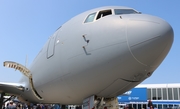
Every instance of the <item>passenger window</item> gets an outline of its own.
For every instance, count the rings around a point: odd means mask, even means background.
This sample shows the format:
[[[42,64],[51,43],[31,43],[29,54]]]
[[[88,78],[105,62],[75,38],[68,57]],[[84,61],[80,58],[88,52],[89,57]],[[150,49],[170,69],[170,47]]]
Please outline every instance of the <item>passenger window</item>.
[[[104,10],[99,12],[97,16],[96,20],[100,19],[100,18],[105,16],[113,14],[111,13],[113,12],[109,9],[110,10]]]
[[[88,16],[85,21],[84,23],[93,22],[94,18],[96,14],[96,13],[96,12],[89,15]]]

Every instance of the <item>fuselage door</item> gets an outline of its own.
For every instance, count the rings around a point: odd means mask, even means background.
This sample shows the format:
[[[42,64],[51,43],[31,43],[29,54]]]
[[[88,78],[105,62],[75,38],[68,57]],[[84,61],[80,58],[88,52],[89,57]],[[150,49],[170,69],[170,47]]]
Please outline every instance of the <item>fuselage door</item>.
[[[47,59],[51,58],[54,54],[55,50],[55,43],[56,37],[58,34],[57,30],[53,35],[53,36],[50,37],[48,46],[47,51]]]

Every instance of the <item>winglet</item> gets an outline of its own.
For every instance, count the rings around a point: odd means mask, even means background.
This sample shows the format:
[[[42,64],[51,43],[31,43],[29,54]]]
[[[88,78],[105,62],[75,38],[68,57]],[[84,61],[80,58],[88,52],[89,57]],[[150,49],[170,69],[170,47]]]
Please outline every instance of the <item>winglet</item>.
[[[6,61],[3,63],[4,67],[13,68],[16,70],[18,70],[22,73],[29,78],[31,76],[30,71],[29,69],[28,69],[24,66],[18,63],[10,61]]]

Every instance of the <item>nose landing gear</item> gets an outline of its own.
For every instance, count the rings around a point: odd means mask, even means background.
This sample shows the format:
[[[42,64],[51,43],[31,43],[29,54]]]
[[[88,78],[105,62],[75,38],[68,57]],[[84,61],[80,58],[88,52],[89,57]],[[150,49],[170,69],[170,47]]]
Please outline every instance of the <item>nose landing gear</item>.
[[[118,109],[119,106],[118,103],[117,97],[109,98],[107,98],[101,97],[92,96],[88,98],[83,101],[83,109]]]

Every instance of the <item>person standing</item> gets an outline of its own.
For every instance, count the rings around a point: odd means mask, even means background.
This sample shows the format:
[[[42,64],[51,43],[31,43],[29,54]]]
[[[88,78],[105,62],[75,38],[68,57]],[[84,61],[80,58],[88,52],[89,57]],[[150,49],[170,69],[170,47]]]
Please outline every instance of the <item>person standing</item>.
[[[149,100],[148,103],[148,108],[150,109],[154,109],[154,108],[153,104],[151,100]]]
[[[8,104],[7,109],[17,109],[15,105],[14,106],[13,101],[10,101],[9,106]]]

